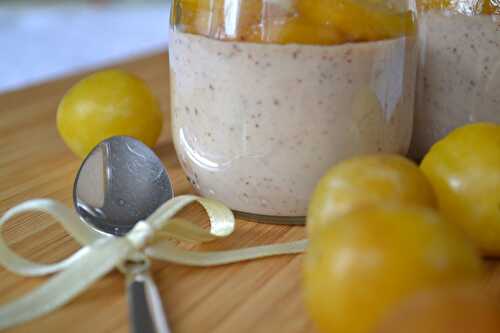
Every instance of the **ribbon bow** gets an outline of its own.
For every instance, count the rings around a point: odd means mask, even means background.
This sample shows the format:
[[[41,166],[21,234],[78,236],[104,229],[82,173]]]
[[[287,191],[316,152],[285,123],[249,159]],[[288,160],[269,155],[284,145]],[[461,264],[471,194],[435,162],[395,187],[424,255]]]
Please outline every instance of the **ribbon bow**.
[[[48,313],[60,307],[89,287],[94,282],[127,260],[136,257],[159,259],[179,264],[204,267],[231,263],[270,256],[303,252],[308,244],[306,240],[234,250],[205,252],[190,251],[179,248],[172,239],[197,243],[202,243],[229,236],[235,228],[235,220],[233,214],[227,207],[216,201],[191,195],[182,195],[174,198],[165,203],[144,221],[138,222],[132,230],[123,237],[115,237],[100,233],[81,221],[74,211],[55,201],[46,199],[31,200],[14,207],[6,212],[0,220],[0,263],[11,271],[24,276],[39,276],[55,273],[46,283],[15,301],[0,307],[0,329],[8,328]],[[78,251],[62,261],[52,264],[39,264],[25,259],[13,252],[2,237],[2,226],[14,216],[27,211],[42,211],[54,217],[72,237],[84,246]],[[203,206],[210,218],[210,229],[206,230],[187,220],[174,217],[180,210],[193,202],[197,202]]]

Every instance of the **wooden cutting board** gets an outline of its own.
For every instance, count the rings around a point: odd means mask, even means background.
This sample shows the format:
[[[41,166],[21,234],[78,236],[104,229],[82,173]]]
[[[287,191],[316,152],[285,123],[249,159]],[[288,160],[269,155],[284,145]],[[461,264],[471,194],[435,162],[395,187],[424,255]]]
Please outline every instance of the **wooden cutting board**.
[[[159,262],[154,262],[152,274],[158,285],[173,333],[220,332],[240,333],[245,332],[312,332],[313,328],[303,306],[301,284],[301,267],[303,255],[291,255],[211,268],[194,268]],[[22,201],[35,198],[52,198],[72,207],[72,187],[74,178],[81,161],[68,150],[58,135],[55,124],[57,105],[63,94],[83,75],[76,75],[0,96],[0,214]],[[124,279],[120,273],[114,272],[99,281],[84,293],[59,310],[41,318],[9,330],[9,332],[128,332],[127,302],[124,291]],[[51,262],[62,259],[78,249],[78,244],[53,220],[44,214],[33,213],[22,215],[6,224],[4,235],[16,251],[32,260],[43,262]],[[163,134],[155,150],[163,161],[173,179],[175,194],[191,193],[192,189],[177,161],[171,138],[169,119],[169,82],[167,53],[162,53],[115,66],[130,71],[145,79],[160,100],[165,116]],[[302,239],[305,235],[304,228],[261,224],[238,220],[237,231],[227,239],[199,247],[203,249],[225,249]],[[43,283],[48,278],[22,278],[0,268],[0,304],[10,301]],[[186,209],[182,214],[202,223],[207,221],[200,207],[193,206]]]

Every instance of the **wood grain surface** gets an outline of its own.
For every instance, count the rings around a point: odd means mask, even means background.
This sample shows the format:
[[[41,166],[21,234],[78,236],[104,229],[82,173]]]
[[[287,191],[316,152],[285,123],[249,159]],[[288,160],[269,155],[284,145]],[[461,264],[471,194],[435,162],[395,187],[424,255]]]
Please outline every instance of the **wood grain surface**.
[[[219,332],[314,332],[313,327],[305,312],[301,292],[301,263],[303,255],[278,257],[211,268],[194,268],[159,262],[153,264],[153,276],[158,285],[169,320],[174,333]],[[58,135],[55,124],[56,107],[64,92],[82,76],[78,75],[5,94],[0,96],[0,215],[14,205],[33,198],[54,198],[72,207],[72,186],[75,175],[81,161],[68,150]],[[14,328],[8,332],[128,332],[127,304],[124,289],[124,278],[119,272],[112,272],[63,308],[41,318]],[[51,262],[62,259],[78,249],[78,244],[45,214],[32,213],[22,215],[6,224],[4,235],[17,252],[33,260],[44,262]],[[114,66],[130,71],[145,79],[160,100],[166,118],[160,143],[155,149],[171,174],[176,194],[190,193],[192,190],[177,161],[170,134],[168,61],[166,52]],[[227,239],[202,246],[203,249],[225,249],[302,239],[305,235],[304,228],[261,224],[239,220],[236,232]],[[11,301],[44,282],[48,278],[22,278],[0,268],[0,303]],[[181,213],[201,223],[206,223],[206,219],[200,207],[192,206]]]

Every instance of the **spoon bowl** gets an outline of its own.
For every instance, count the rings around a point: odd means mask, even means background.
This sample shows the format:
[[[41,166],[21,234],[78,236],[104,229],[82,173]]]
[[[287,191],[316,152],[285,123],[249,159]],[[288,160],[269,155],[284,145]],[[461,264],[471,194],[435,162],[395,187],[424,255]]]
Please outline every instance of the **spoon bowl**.
[[[124,136],[114,136],[97,145],[84,160],[78,172],[74,186],[73,197],[76,210],[83,220],[95,229],[101,232],[118,236],[122,236],[132,229],[137,222],[145,219],[153,213],[159,206],[173,197],[173,192],[171,182],[161,161],[150,148],[138,140]]]

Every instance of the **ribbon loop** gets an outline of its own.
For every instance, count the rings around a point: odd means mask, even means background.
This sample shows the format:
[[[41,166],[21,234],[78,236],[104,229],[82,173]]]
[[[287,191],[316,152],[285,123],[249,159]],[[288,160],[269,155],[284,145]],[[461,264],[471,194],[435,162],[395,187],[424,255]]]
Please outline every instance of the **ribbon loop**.
[[[9,270],[18,274],[26,276],[40,276],[56,272],[64,269],[68,267],[78,260],[89,249],[84,248],[62,261],[52,264],[41,264],[33,262],[22,257],[10,249],[4,240],[2,230],[6,222],[16,216],[26,212],[36,211],[40,211],[50,215],[56,219],[68,233],[76,239],[80,244],[88,244],[102,237],[101,235],[80,221],[75,212],[63,205],[55,201],[46,199],[37,199],[27,201],[8,210],[0,219],[0,264]]]

